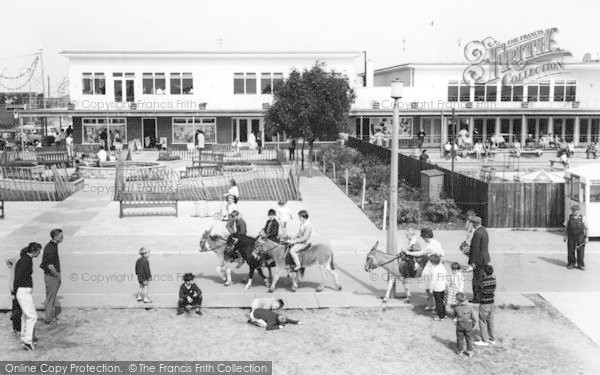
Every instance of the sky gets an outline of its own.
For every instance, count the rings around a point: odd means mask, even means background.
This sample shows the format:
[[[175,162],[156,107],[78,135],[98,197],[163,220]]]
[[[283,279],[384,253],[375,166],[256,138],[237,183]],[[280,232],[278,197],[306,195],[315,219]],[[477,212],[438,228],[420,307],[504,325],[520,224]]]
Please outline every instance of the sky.
[[[578,61],[589,51],[595,59],[600,56],[600,41],[595,31],[600,2],[591,0],[565,2],[556,0],[498,0],[340,1],[329,0],[277,1],[266,0],[206,1],[173,0],[167,1],[146,0],[142,1],[21,0],[3,2],[1,19],[2,35],[0,42],[0,74],[11,77],[30,65],[39,49],[43,50],[44,69],[51,79],[51,93],[55,92],[56,85],[68,74],[68,61],[58,53],[65,50],[139,50],[260,51],[333,51],[366,51],[376,69],[407,62],[451,62],[464,61],[464,47],[469,41],[482,39],[489,36],[505,41],[536,30],[557,27],[560,31],[557,37],[559,47],[570,50]],[[0,78],[0,83],[12,87],[13,82]],[[41,86],[37,75],[32,89]]]

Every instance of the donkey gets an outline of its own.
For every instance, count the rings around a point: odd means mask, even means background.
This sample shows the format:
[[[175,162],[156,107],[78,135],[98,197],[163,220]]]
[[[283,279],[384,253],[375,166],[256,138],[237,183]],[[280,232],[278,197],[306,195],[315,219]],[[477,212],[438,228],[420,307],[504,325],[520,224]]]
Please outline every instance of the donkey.
[[[364,267],[365,271],[370,272],[377,268],[381,267],[390,274],[385,295],[382,302],[386,303],[388,299],[392,288],[396,280],[400,281],[406,293],[405,303],[410,303],[411,294],[406,281],[407,278],[413,278],[419,275],[415,273],[414,262],[410,256],[403,252],[396,256],[387,254],[377,249],[379,241],[378,240],[367,255],[366,261]],[[420,257],[416,259],[420,266],[421,272],[425,266],[427,261],[427,257]]]
[[[332,276],[337,290],[343,290],[338,275],[335,269],[332,250],[329,246],[322,244],[316,244],[306,250],[299,252],[301,266],[300,273],[301,278],[304,274],[305,268],[318,264],[322,278],[322,282],[315,290],[321,293],[324,289],[324,285],[327,273]],[[292,282],[291,290],[295,292],[298,286],[297,273],[292,271],[290,254],[286,250],[286,244],[279,244],[268,239],[259,238],[256,242],[256,248],[259,253],[265,253],[269,255],[274,259],[276,268],[271,285],[268,290],[271,294],[275,289],[278,281],[282,273],[286,271],[290,274]]]
[[[225,282],[225,286],[231,285],[231,265],[235,260],[227,250],[228,246],[228,239],[220,235],[211,235],[212,228],[203,233],[200,243],[200,252],[211,251],[215,252],[220,261],[220,265],[216,268],[219,275]],[[255,239],[248,237],[240,238],[237,245],[243,258],[249,266],[249,275],[245,287],[248,290],[251,286],[255,270],[258,271],[259,275],[264,279],[267,288],[272,277],[270,265],[268,266],[269,278],[266,278],[262,270],[263,263],[263,259],[257,259],[252,255]]]

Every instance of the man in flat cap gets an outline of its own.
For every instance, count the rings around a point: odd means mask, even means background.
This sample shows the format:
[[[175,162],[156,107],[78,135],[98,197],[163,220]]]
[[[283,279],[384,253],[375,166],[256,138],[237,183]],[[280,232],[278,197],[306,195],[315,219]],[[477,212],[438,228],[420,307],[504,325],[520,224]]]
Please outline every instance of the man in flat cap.
[[[471,216],[469,220],[470,220],[474,228],[473,235],[470,246],[469,264],[473,269],[473,279],[472,283],[473,291],[473,299],[469,302],[474,303],[479,303],[479,291],[480,283],[484,276],[483,271],[484,267],[490,263],[490,258],[488,249],[489,237],[486,229],[482,225],[482,219],[478,216]]]
[[[587,227],[584,216],[580,212],[580,208],[578,204],[571,207],[572,212],[568,219],[565,220],[564,227],[565,225],[564,239],[567,243],[568,255],[568,261],[567,268],[571,269],[575,266],[581,270],[585,270],[584,258],[585,250],[585,245],[588,240],[587,231]]]

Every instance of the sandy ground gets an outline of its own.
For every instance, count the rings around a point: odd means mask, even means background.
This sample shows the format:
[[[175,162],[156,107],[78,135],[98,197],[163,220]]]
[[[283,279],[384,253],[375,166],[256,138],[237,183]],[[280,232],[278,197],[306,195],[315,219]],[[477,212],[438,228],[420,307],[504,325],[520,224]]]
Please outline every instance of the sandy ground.
[[[38,332],[40,342],[35,352],[24,352],[10,332],[9,314],[0,314],[0,360],[273,360],[274,374],[393,374],[416,373],[451,374],[483,373],[488,374],[594,374],[600,366],[600,349],[538,297],[538,307],[524,310],[497,310],[498,345],[487,348],[477,348],[474,358],[460,357],[454,354],[456,348],[454,326],[450,319],[435,323],[421,306],[414,309],[357,309],[289,310],[289,316],[306,322],[301,326],[287,326],[281,331],[269,331],[247,324],[242,309],[205,309],[204,316],[188,315],[176,316],[174,310],[66,310],[61,315],[61,322],[56,325],[40,325]]]

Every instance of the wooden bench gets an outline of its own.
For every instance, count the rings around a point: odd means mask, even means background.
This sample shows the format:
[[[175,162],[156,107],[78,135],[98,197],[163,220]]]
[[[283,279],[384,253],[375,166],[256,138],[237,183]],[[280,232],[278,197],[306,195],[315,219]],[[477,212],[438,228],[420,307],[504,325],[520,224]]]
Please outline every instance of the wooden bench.
[[[3,169],[4,178],[26,180],[42,180],[43,175],[45,170],[45,166],[34,166],[32,167],[8,167]]]
[[[36,155],[38,164],[48,165],[65,164],[70,165],[71,161],[66,151],[45,151],[43,152],[39,152]]]
[[[158,193],[150,192],[122,192],[119,194],[120,210],[120,218],[127,216],[178,216],[177,196],[175,192],[162,192]],[[153,209],[155,208],[159,208],[163,210],[157,211],[153,210],[149,211],[148,209]],[[142,209],[132,211],[130,209]]]
[[[550,159],[550,167],[553,167],[554,164],[560,164],[564,166],[565,167],[567,167],[569,163],[568,164],[568,160],[565,164],[562,160],[558,159]]]
[[[221,165],[205,165],[203,166],[187,166],[185,171],[180,171],[180,178],[195,178],[200,177],[219,176],[223,175],[223,169]]]
[[[192,166],[194,166],[197,164],[200,167],[202,162],[215,163],[223,163],[224,158],[224,154],[215,153],[201,152],[193,157],[192,158]]]
[[[543,155],[543,151],[538,149],[533,149],[535,150],[529,149],[522,149],[518,154],[516,150],[513,149],[509,151],[509,155],[513,157],[517,157],[522,156],[526,157],[527,156],[539,157]]]

